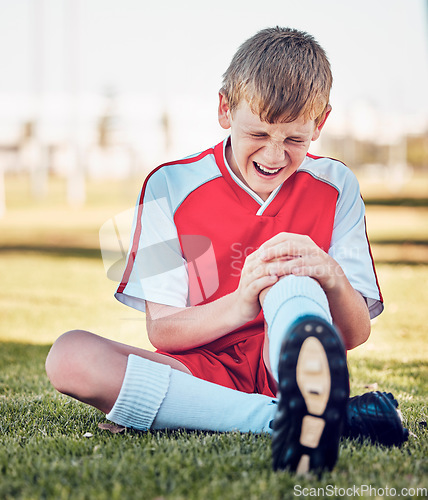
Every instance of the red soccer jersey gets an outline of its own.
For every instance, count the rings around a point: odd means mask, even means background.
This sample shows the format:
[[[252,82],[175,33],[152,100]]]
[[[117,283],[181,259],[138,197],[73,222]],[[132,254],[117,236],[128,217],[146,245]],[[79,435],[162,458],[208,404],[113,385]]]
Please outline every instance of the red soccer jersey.
[[[265,202],[238,179],[227,164],[224,153],[226,141],[198,155],[160,166],[149,175],[144,184],[136,211],[132,242],[123,279],[115,296],[124,303],[143,310],[145,300],[178,307],[200,305],[217,299],[235,290],[239,284],[240,273],[246,257],[268,239],[283,231],[308,235],[320,247],[338,261],[353,286],[366,298],[372,317],[380,313],[383,306],[365,230],[364,209],[355,175],[344,165],[336,160],[308,155],[297,171],[272,193]],[[219,353],[231,346],[263,332],[264,320],[261,312],[256,319],[205,347],[206,351]]]

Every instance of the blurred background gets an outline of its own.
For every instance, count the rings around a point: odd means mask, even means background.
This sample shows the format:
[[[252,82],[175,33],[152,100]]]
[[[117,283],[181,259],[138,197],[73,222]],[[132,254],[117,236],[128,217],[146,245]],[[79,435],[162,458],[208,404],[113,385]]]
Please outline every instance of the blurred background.
[[[261,28],[278,24],[296,27],[314,35],[329,54],[335,79],[331,100],[334,110],[324,135],[314,151],[340,157],[354,169],[369,165],[371,173],[388,166],[387,181],[400,183],[410,170],[427,166],[428,94],[428,3],[424,0],[363,0],[357,4],[337,0],[307,1],[268,0],[262,7],[256,0],[225,0],[202,2],[195,0],[150,2],[143,0],[0,0],[0,60],[3,71],[0,80],[0,169],[6,173],[33,173],[34,195],[43,196],[47,174],[68,177],[70,202],[84,202],[83,178],[122,178],[146,172],[161,162],[191,154],[215,143],[224,135],[216,120],[217,95],[222,75],[239,44]]]
[[[4,286],[0,294],[0,338],[48,343],[68,326],[102,330],[105,334],[127,340],[133,329],[139,333],[142,321],[111,299],[116,284],[106,278],[100,254],[98,231],[105,222],[133,207],[145,175],[159,164],[201,151],[219,142],[226,134],[217,123],[217,96],[223,74],[239,44],[260,29],[276,25],[289,26],[310,32],[326,50],[332,65],[334,83],[331,99],[333,111],[319,141],[313,144],[312,153],[340,158],[357,174],[368,209],[368,227],[378,264],[399,265],[411,272],[428,263],[428,2],[424,0],[361,0],[352,3],[339,0],[218,0],[214,2],[193,0],[149,2],[145,0],[0,0],[0,275]],[[133,320],[117,323],[116,318]]]

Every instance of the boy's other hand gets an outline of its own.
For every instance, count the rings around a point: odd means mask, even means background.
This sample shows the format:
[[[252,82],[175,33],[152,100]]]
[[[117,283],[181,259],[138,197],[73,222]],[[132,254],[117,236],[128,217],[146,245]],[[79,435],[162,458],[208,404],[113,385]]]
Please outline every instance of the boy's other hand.
[[[283,232],[276,235],[267,241],[257,250],[260,260],[264,263],[268,273],[279,277],[291,274],[298,276],[308,276],[317,280],[326,293],[334,290],[342,284],[345,277],[343,270],[336,261],[317,245],[309,236]]]
[[[271,271],[272,263],[264,261],[261,257],[259,249],[246,257],[241,273],[240,281],[238,287],[234,293],[236,299],[235,304],[237,308],[237,312],[243,324],[256,318],[260,311],[261,307],[259,296],[263,290],[272,286],[278,281],[280,275]]]

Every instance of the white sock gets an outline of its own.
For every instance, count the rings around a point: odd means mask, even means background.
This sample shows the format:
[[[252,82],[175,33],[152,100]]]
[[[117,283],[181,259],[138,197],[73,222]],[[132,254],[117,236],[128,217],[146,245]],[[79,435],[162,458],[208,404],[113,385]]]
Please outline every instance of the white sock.
[[[142,430],[155,429],[173,429],[184,428],[190,430],[233,431],[261,433],[271,431],[269,424],[273,420],[277,405],[274,399],[260,394],[248,394],[211,383],[171,368],[134,355],[130,355],[124,380],[119,396],[107,418],[118,424]]]
[[[263,310],[265,319],[268,326],[269,348],[269,358],[274,379],[278,381],[278,365],[280,350],[284,336],[293,323],[298,319],[304,316],[311,315],[318,316],[331,323],[332,319],[330,313],[327,297],[318,282],[311,278],[307,277],[298,277],[293,275],[289,275],[277,282],[269,291],[266,295],[263,305]]]
[[[149,429],[168,390],[171,366],[152,362],[134,355],[129,355],[125,375],[119,395],[111,411],[106,415],[108,419],[120,425],[137,429],[144,430]]]

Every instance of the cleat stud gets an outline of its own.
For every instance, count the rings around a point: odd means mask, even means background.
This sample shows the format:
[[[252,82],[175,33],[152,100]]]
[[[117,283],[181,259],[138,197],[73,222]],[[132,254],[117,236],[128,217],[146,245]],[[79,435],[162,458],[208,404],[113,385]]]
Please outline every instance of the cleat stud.
[[[304,329],[306,332],[310,332],[314,329],[313,328],[311,324],[306,324],[304,328]]]
[[[299,398],[292,398],[289,403],[289,407],[291,410],[295,410],[300,408],[302,406],[301,402]]]
[[[287,363],[286,362],[289,357],[289,354],[287,352],[283,352],[281,356],[281,362]]]
[[[337,339],[331,335],[324,340],[324,344],[329,348],[335,347],[337,344]]]
[[[294,368],[295,359],[296,357],[294,353],[289,350],[287,351],[282,353],[280,358],[279,365],[279,369],[281,370],[283,369]]]
[[[282,379],[280,383],[280,387],[282,392],[286,392],[290,391],[293,385],[290,380],[286,379]]]
[[[288,338],[288,342],[292,344],[293,343],[298,339],[298,334],[296,332],[292,332],[289,336]]]
[[[320,334],[322,333],[324,329],[323,330],[323,326],[319,325],[318,325],[315,330],[316,332],[316,333]]]
[[[331,369],[334,370],[338,370],[343,368],[346,364],[344,359],[340,358],[337,358],[331,361]]]

